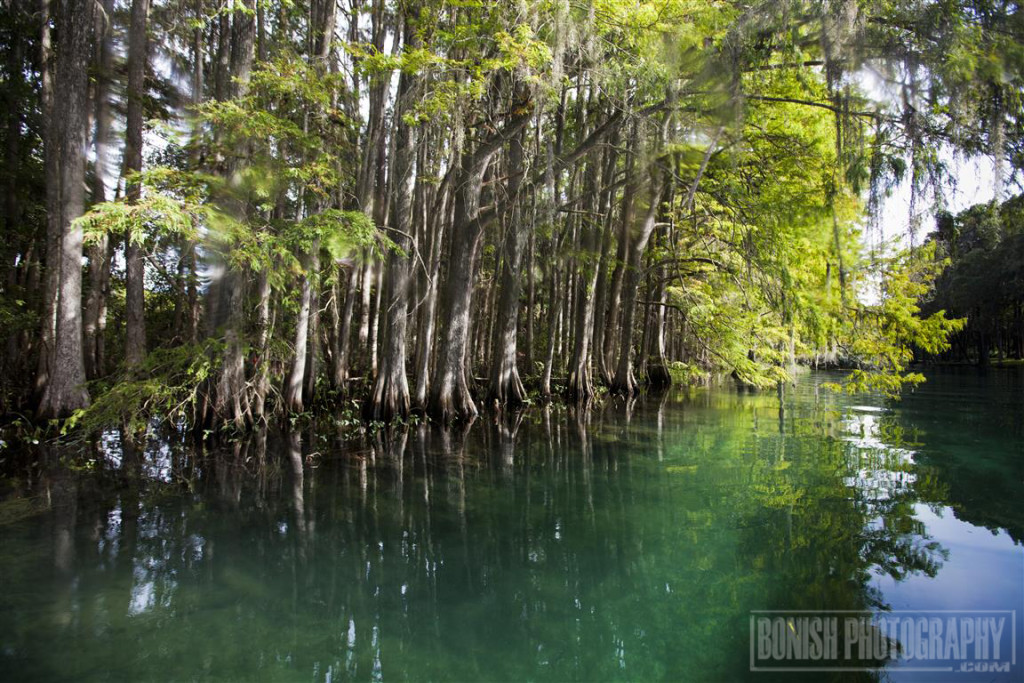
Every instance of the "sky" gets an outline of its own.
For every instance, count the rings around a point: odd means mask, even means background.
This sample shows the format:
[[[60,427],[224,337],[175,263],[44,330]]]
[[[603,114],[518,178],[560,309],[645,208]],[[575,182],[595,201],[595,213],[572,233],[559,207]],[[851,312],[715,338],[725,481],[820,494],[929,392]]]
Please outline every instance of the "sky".
[[[955,181],[956,187],[946,187],[946,210],[955,214],[975,204],[989,201],[994,197],[995,177],[993,160],[986,156],[975,156],[970,158],[956,157],[950,152],[943,155],[951,170],[950,174]],[[881,223],[886,241],[905,238],[908,233],[910,214],[910,176],[909,171],[903,180],[882,203]],[[920,218],[920,233],[916,236],[919,244],[934,227],[934,222],[931,196],[919,201],[916,210]]]

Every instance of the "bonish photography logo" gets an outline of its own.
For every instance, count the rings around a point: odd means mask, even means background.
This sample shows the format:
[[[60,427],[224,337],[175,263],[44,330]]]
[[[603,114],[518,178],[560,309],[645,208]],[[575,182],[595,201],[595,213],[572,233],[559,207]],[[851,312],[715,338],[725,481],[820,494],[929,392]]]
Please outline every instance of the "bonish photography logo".
[[[965,679],[1004,680],[1019,680],[1022,672],[1017,663],[1017,611],[893,611],[887,612],[776,610],[750,612],[750,671],[869,671],[885,668],[894,672],[927,672],[935,674],[961,674]]]

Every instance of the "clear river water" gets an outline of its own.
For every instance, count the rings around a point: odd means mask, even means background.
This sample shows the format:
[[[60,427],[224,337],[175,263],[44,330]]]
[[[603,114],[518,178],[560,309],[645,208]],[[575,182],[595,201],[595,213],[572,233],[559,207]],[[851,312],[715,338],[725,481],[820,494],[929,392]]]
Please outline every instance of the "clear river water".
[[[0,448],[5,477],[0,487],[0,681],[282,680],[601,681],[691,680],[1024,680],[1024,372],[941,370],[901,401],[835,394],[819,386],[835,376],[807,374],[783,396],[726,386],[678,390],[629,403],[607,400],[591,411],[534,407],[519,416],[485,417],[466,430],[444,431],[423,426],[362,442],[344,441],[342,426],[258,437],[220,449],[197,452],[185,439],[152,439],[145,449],[123,448],[116,432],[85,450],[44,446],[30,454]],[[826,663],[796,637],[787,645],[778,638],[834,620],[840,659],[850,641],[847,618],[865,616],[877,647],[880,618],[896,618],[890,648]],[[925,646],[937,646],[947,661],[936,667]],[[946,636],[933,641],[920,628],[941,628]],[[999,635],[981,629],[1001,618]]]

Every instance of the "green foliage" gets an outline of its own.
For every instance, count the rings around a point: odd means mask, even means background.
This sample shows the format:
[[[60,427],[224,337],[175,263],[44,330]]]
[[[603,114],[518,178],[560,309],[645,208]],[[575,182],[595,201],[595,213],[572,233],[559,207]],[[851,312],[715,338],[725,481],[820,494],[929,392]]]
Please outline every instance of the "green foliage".
[[[91,392],[97,397],[89,407],[76,412],[64,425],[65,432],[77,429],[84,433],[90,433],[119,424],[134,433],[145,431],[153,418],[173,425],[179,422],[194,423],[195,413],[208,380],[212,377],[216,369],[214,359],[219,358],[217,342],[207,341],[201,344],[159,348],[149,353],[144,364],[136,372],[116,375],[95,383]]]
[[[1024,194],[998,205],[994,202],[970,207],[956,216],[940,215],[933,240],[938,259],[945,256],[949,265],[937,280],[934,292],[930,293],[924,308],[929,311],[944,309],[969,319],[961,337],[964,346],[978,346],[979,362],[987,362],[987,347],[991,338],[1001,334],[1010,341],[1019,337],[1018,312],[1024,303]]]
[[[949,336],[963,328],[965,319],[949,319],[942,310],[926,316],[921,313],[921,301],[932,291],[936,277],[947,263],[934,259],[934,244],[917,250],[905,251],[879,261],[879,276],[881,280],[881,299],[873,304],[858,303],[853,305],[852,316],[844,337],[850,340],[844,347],[852,361],[862,366],[849,374],[840,387],[848,392],[878,391],[896,399],[903,384],[915,385],[925,380],[921,374],[903,372],[913,358],[915,347],[933,355],[949,348]],[[833,384],[831,388],[841,388]]]
[[[1017,15],[990,0],[970,0],[959,5],[894,0],[871,4],[735,3],[688,0],[541,0],[535,3],[460,0],[453,2],[382,3],[352,11],[356,29],[321,55],[310,50],[320,39],[316,8],[290,2],[261,6],[255,64],[236,52],[256,6],[238,3],[182,10],[160,49],[175,73],[212,65],[205,92],[192,93],[190,142],[176,142],[186,118],[150,132],[172,140],[145,173],[126,179],[142,193],[136,200],[98,203],[79,219],[88,239],[128,236],[147,253],[147,315],[159,330],[181,335],[182,301],[202,297],[201,274],[230,272],[233,325],[242,348],[256,339],[275,357],[274,382],[291,359],[300,281],[336,306],[338,275],[353,262],[392,254],[396,225],[373,225],[393,217],[397,144],[414,143],[413,227],[399,239],[425,268],[435,247],[450,272],[454,214],[467,207],[481,257],[470,281],[488,292],[472,298],[475,316],[495,299],[511,215],[530,221],[534,295],[530,321],[540,340],[573,327],[568,320],[548,330],[549,311],[567,290],[605,271],[591,295],[608,294],[620,220],[635,235],[654,184],[671,180],[657,199],[657,225],[643,258],[643,286],[660,295],[685,364],[675,370],[686,382],[724,371],[753,386],[768,386],[787,379],[797,362],[821,358],[858,367],[844,387],[893,393],[921,378],[905,370],[915,354],[940,354],[963,324],[944,315],[971,316],[978,337],[1006,328],[1021,303],[1024,214],[1008,205],[980,207],[940,222],[938,248],[866,263],[861,245],[865,192],[871,219],[886,189],[906,177],[918,200],[946,179],[941,144],[994,155],[1013,170],[1024,166],[1021,120],[1024,60]],[[9,152],[26,181],[3,187],[23,208],[5,221],[15,265],[5,283],[0,323],[16,332],[38,326],[39,303],[26,284],[36,277],[45,227],[40,100],[21,107],[0,136],[23,130],[24,147]],[[460,159],[486,165],[478,198],[460,205]],[[900,93],[876,103],[848,75],[870,69]],[[127,404],[167,405],[155,387],[132,378],[121,391]],[[149,110],[174,106],[175,86],[154,73],[146,95]],[[520,197],[509,197],[510,137],[523,132]],[[38,91],[35,62],[25,58],[19,71],[0,67],[17,90]],[[208,51],[203,65],[186,48],[197,31],[229,50]],[[121,282],[114,273],[110,308],[116,320],[123,310]],[[396,102],[394,88],[401,73],[414,103]],[[383,289],[348,301],[385,302]],[[600,133],[597,142],[574,158],[571,151]],[[425,293],[418,269],[412,292]],[[608,234],[598,251],[588,238]],[[324,357],[341,352],[332,338]],[[365,102],[379,109],[363,121]],[[364,348],[345,356],[363,363]],[[936,280],[944,257],[953,265]],[[371,289],[391,280],[367,278]],[[627,190],[640,200],[620,202]]]
[[[682,260],[685,266],[666,266],[675,281],[667,290],[670,301],[683,316],[690,355],[700,357],[705,368],[726,370],[745,383],[764,387],[787,379],[794,361],[822,355],[856,367],[841,386],[848,391],[877,391],[896,396],[902,386],[924,380],[920,374],[905,372],[916,350],[934,354],[948,348],[948,337],[962,327],[963,320],[951,320],[941,311],[922,312],[921,306],[943,265],[927,249],[862,264],[857,226],[863,211],[857,189],[867,179],[863,153],[850,149],[848,125],[836,111],[806,104],[830,100],[825,82],[796,69],[752,69],[742,75],[744,89],[753,94],[740,125],[723,128],[729,152],[711,157],[691,207],[678,205],[675,243],[660,251],[661,258]],[[699,146],[678,143],[667,148],[681,179],[697,173],[703,154]],[[807,59],[800,51],[783,59]],[[899,161],[890,160],[896,174]]]
[[[39,316],[28,304],[24,299],[5,298],[0,298],[0,328],[9,334],[17,333],[22,331],[35,329],[39,323]]]
[[[138,202],[131,203],[125,199],[97,204],[76,220],[82,225],[87,241],[94,241],[105,235],[130,236],[134,243],[143,243],[148,236],[179,236],[189,240],[199,239],[199,225],[215,220],[208,205],[194,204],[159,190],[144,193]]]
[[[836,126],[833,115],[823,108],[800,105],[826,97],[821,80],[795,76],[793,70],[765,69],[743,74],[743,87],[762,97],[785,101],[753,100],[736,126],[722,126],[719,145],[723,151],[710,157],[691,206],[677,204],[675,210],[675,240],[659,253],[670,264],[664,268],[676,281],[667,288],[669,299],[683,315],[689,355],[700,357],[706,370],[725,370],[747,384],[764,387],[789,379],[791,353],[800,357],[832,342],[837,331],[842,297],[831,273],[838,259],[853,260],[845,244],[857,244],[853,224],[861,209],[856,195],[837,186]],[[677,143],[667,148],[684,188],[700,170],[708,141]],[[833,226],[840,232],[841,243],[837,246]]]
[[[710,378],[709,373],[691,364],[680,361],[674,361],[669,363],[668,369],[672,378],[673,384],[683,386],[693,386],[706,384]]]
[[[356,248],[369,248],[380,257],[390,250],[397,249],[393,242],[382,233],[378,232],[371,219],[364,212],[329,209],[308,217],[294,225],[291,235],[295,247],[302,250],[309,250],[317,241],[332,259],[338,260],[348,255]]]

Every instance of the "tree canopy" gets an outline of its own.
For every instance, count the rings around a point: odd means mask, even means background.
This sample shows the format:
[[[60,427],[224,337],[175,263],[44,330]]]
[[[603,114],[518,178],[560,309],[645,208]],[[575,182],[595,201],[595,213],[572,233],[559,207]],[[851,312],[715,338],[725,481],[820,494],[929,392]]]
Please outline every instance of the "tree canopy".
[[[51,4],[42,16],[20,0],[0,8],[5,107],[3,323],[7,337],[2,398],[6,412],[39,405],[41,415],[109,420],[177,416],[196,426],[245,428],[276,415],[356,401],[370,420],[386,422],[421,410],[441,421],[472,419],[486,403],[505,408],[557,393],[584,402],[604,390],[620,395],[724,372],[757,387],[786,381],[801,363],[852,368],[846,387],[893,393],[922,377],[906,370],[915,353],[941,354],[964,322],[1020,314],[1019,275],[1022,254],[1009,218],[1019,201],[941,220],[932,244],[921,246],[921,215],[942,209],[952,178],[948,151],[992,157],[999,199],[1024,166],[1022,16],[1012,3],[857,0],[746,3],[681,0],[599,0],[520,3],[503,0],[238,0],[231,3],[105,0],[99,13],[75,3]],[[868,250],[886,193],[906,178],[912,193],[906,227],[909,251]],[[999,301],[970,292],[1001,273]],[[87,74],[74,67],[84,54],[92,65]]]

